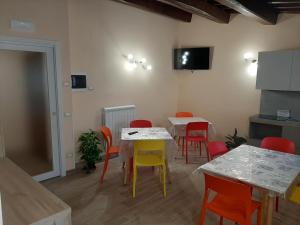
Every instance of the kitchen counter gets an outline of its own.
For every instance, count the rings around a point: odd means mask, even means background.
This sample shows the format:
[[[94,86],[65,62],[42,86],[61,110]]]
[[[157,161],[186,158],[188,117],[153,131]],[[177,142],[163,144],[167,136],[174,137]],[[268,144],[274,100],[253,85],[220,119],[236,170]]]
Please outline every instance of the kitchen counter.
[[[45,188],[40,184],[32,179],[29,175],[7,158],[0,159],[0,190],[2,202],[2,206],[3,224],[6,225],[71,225],[71,208],[56,196]]]
[[[278,120],[276,116],[269,116],[261,115],[257,114],[249,118],[250,125],[249,123],[249,136],[248,143],[255,146],[260,146],[261,140],[265,137],[271,136],[276,137],[281,137],[286,138],[294,142],[296,146],[296,154],[300,154],[300,122],[296,120]]]
[[[284,126],[299,127],[300,129],[300,121],[292,120],[284,120],[270,119],[266,117],[260,117],[262,116],[258,114],[250,117],[250,122],[260,123],[274,125],[280,126]]]

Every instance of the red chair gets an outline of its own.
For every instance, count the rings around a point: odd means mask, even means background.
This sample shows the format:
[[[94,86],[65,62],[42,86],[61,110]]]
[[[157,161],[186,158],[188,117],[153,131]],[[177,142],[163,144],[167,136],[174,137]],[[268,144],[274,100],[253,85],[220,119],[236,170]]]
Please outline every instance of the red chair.
[[[200,147],[200,157],[201,155],[201,145],[202,143],[207,144],[208,140],[208,126],[209,126],[208,122],[191,122],[187,124],[186,129],[186,138],[185,136],[186,141],[185,145],[186,155],[186,163],[188,163],[188,144],[189,142],[194,143],[194,144],[199,143]],[[209,158],[208,151],[207,152],[207,158]]]
[[[260,147],[263,148],[286,153],[295,154],[296,152],[296,148],[294,142],[290,141],[289,139],[278,137],[265,137],[262,141]],[[278,212],[279,204],[279,199],[280,198],[276,197],[276,212]]]
[[[291,141],[285,138],[277,137],[265,137],[262,141],[260,147],[272,150],[283,152],[293,154],[295,154],[296,150],[294,142]]]
[[[219,215],[220,219],[219,225],[223,225],[223,218],[228,219],[236,223],[246,225],[251,225],[251,218],[253,213],[257,210],[257,225],[261,225],[261,203],[256,201],[252,200],[251,193],[251,187],[245,184],[228,180],[223,179],[204,174],[205,178],[205,189],[204,200],[203,205],[201,211],[200,221],[199,225],[204,225],[205,222],[206,210],[209,210]],[[211,190],[216,193],[215,197],[209,202],[208,198]]]
[[[147,120],[134,120],[130,122],[130,127],[133,128],[147,128],[152,127],[152,125],[151,121]]]
[[[148,120],[134,120],[130,122],[130,128],[148,128],[152,127],[152,122]],[[133,158],[131,158],[129,162],[130,170],[130,178],[132,177],[133,167]],[[154,170],[154,167],[153,168]]]
[[[175,116],[178,118],[181,118],[188,117],[186,118],[193,117],[193,113],[189,112],[177,112]],[[184,136],[180,136],[180,133],[178,136],[178,146],[180,146],[180,141],[182,137],[182,156],[184,156],[184,146],[185,138]]]
[[[104,164],[102,171],[102,174],[100,180],[102,184],[103,182],[104,176],[107,170],[108,166],[109,160],[111,157],[111,156],[119,153],[119,151],[118,147],[114,146],[112,146],[112,134],[109,128],[104,126],[104,127],[101,128],[101,131],[106,142],[106,154]],[[124,164],[123,162],[123,166],[124,168]]]
[[[177,112],[176,115],[176,117],[193,117],[193,113],[189,112]]]
[[[216,141],[212,141],[214,142],[209,142],[207,146],[207,148],[209,155],[209,160],[211,160],[217,156],[223,155],[224,154],[228,152],[229,151],[227,147],[224,142]]]

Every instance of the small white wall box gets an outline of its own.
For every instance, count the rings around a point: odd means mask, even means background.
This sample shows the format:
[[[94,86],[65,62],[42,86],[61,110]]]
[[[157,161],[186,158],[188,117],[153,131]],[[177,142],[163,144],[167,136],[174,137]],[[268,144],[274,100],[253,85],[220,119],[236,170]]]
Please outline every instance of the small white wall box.
[[[10,23],[10,27],[12,30],[24,32],[24,31],[27,32],[33,32],[35,30],[34,27],[33,23],[30,21],[13,20],[11,20]]]
[[[72,87],[73,90],[87,90],[87,75],[83,73],[76,73],[71,75]]]

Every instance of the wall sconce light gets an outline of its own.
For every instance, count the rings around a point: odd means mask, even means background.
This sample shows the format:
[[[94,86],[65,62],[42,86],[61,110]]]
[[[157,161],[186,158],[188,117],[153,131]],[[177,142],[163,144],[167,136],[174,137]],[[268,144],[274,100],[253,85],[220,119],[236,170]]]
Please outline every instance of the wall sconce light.
[[[139,64],[140,66],[141,64],[141,66],[144,70],[148,70],[148,71],[152,70],[152,65],[148,64],[147,63],[147,59],[145,58],[137,59],[136,60],[132,54],[127,54],[129,55],[124,55],[124,56],[126,59],[127,60],[125,64],[125,68],[130,71],[131,71],[137,68]]]
[[[249,64],[247,68],[247,73],[250,75],[255,76],[257,73],[257,66],[258,68],[257,60],[254,56],[254,54],[250,52],[248,52],[244,54],[244,58],[247,63]]]

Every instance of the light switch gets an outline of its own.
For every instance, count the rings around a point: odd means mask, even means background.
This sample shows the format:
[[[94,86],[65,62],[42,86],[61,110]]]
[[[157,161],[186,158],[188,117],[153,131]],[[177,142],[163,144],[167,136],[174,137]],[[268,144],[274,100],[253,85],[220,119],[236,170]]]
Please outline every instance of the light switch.
[[[66,81],[65,83],[64,81],[64,87],[69,87],[70,85],[70,83]]]
[[[73,158],[73,153],[67,153],[66,156],[66,158]]]
[[[69,112],[65,112],[64,115],[66,117],[71,117],[72,114]]]

